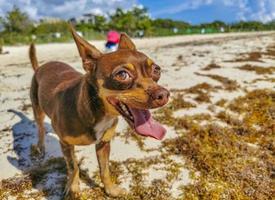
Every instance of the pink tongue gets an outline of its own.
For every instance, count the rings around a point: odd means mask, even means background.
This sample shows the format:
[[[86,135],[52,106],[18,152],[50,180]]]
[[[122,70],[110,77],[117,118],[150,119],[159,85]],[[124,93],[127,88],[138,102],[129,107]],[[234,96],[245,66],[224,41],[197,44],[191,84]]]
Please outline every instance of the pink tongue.
[[[166,132],[166,129],[159,123],[154,120],[148,110],[142,110],[131,108],[130,108],[132,115],[133,113],[134,121],[134,126],[137,133],[144,136],[149,136],[159,140],[161,140],[164,136]]]

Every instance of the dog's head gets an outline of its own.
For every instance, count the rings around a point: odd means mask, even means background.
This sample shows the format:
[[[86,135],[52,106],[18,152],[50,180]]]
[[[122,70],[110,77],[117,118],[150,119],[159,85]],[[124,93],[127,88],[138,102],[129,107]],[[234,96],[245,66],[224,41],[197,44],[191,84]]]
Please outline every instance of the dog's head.
[[[168,102],[169,95],[169,91],[161,86],[157,83],[161,75],[161,68],[151,59],[144,54],[136,50],[135,45],[127,35],[123,33],[121,34],[119,46],[117,51],[111,53],[103,54],[97,49],[82,38],[72,29],[71,29],[81,57],[82,57],[84,69],[87,71],[86,77],[95,81],[99,89],[99,96],[102,100],[105,108],[105,112],[111,115],[122,115],[132,128],[138,133],[145,136],[150,136],[158,139],[162,139],[166,131],[158,122],[154,121],[148,109],[161,107]]]

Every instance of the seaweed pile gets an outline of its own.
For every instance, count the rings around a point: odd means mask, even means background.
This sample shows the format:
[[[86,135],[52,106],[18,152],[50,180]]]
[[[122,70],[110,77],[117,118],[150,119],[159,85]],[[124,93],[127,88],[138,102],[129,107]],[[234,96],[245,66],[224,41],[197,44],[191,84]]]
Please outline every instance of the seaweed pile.
[[[255,83],[259,81],[265,81],[275,83],[275,78],[270,78],[272,77],[268,78],[259,78],[255,79],[250,83]]]
[[[202,74],[197,72],[194,74],[201,76],[203,76],[208,77],[217,81],[221,83],[222,84],[224,89],[230,91],[237,90],[239,87],[238,83],[234,80],[232,80],[228,78],[218,75],[210,74]]]
[[[275,67],[266,67],[254,66],[247,64],[245,65],[244,65],[240,67],[238,67],[238,69],[243,70],[249,71],[253,71],[258,74],[270,74],[275,73]]]
[[[163,142],[163,146],[170,154],[182,156],[187,159],[186,166],[194,173],[195,183],[183,187],[183,199],[271,199],[275,191],[274,185],[275,163],[274,155],[275,149],[274,135],[275,131],[275,92],[268,90],[256,90],[246,94],[245,96],[237,98],[224,108],[239,115],[243,119],[235,119],[227,114],[219,114],[217,117],[228,125],[224,127],[214,123],[203,126],[190,120],[188,126],[182,126],[186,131],[177,138],[167,140]]]
[[[262,62],[261,57],[262,59],[263,52],[252,52],[248,53],[244,53],[240,54],[240,58],[237,58],[233,60],[227,61],[230,62]]]
[[[264,62],[263,59],[265,57],[269,58],[274,59],[275,55],[275,45],[273,44],[266,47],[265,51],[254,51],[247,53],[241,53],[237,59],[226,61],[229,62]]]
[[[196,94],[197,95],[194,100],[198,102],[198,103],[207,102],[205,103],[210,103],[211,101],[210,96],[211,98],[210,93],[212,91],[216,91],[216,88],[215,88],[209,84],[205,82],[198,84],[192,87],[188,88],[184,90],[185,94],[188,93],[192,94]]]
[[[7,199],[11,196],[16,196],[18,199],[23,200],[32,198],[33,199],[40,199],[43,197],[51,195],[56,194],[56,191],[59,191],[59,195],[64,189],[66,178],[66,167],[64,159],[61,157],[57,158],[52,158],[25,171],[23,176],[17,176],[7,179],[2,180],[0,183],[0,199]],[[48,177],[51,173],[59,173],[59,184],[52,187],[47,188],[39,189],[39,185],[44,182],[46,182]],[[37,191],[29,192],[34,188],[38,189],[38,193]]]
[[[184,101],[183,94],[176,94],[172,99],[170,103],[166,106],[166,109],[170,109],[171,111],[175,111],[180,109],[196,107],[197,106],[193,103],[189,102],[185,100]],[[209,86],[207,84],[206,88],[208,89]],[[201,86],[205,86],[205,84],[201,84]]]
[[[208,65],[205,67],[201,69],[204,71],[208,71],[212,69],[216,69],[221,68],[221,66],[216,64],[217,63],[212,63]]]
[[[105,194],[103,189],[101,186],[97,186],[100,184],[99,171],[95,172],[93,178],[99,184],[91,189],[87,189],[82,192],[81,198],[82,200],[95,199],[133,200],[148,199],[164,200],[165,199],[173,199],[173,198],[170,192],[171,188],[171,183],[176,179],[179,174],[180,165],[172,160],[164,154],[159,157],[153,157],[142,159],[128,159],[123,162],[111,162],[111,169],[114,182],[121,183],[120,178],[125,173],[123,169],[124,167],[127,171],[127,175],[131,177],[131,183],[129,187],[130,191],[126,196],[115,198],[110,197]],[[155,179],[150,183],[145,183],[145,178],[149,172],[145,171],[151,166],[160,166],[161,164],[165,165],[164,169],[168,172],[165,179]]]

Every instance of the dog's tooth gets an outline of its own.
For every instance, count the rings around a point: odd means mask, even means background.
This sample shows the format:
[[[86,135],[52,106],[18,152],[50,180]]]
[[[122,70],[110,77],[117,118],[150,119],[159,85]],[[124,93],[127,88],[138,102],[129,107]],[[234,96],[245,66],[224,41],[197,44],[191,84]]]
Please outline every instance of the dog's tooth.
[[[126,113],[127,110],[126,106],[123,104],[122,105],[123,112],[124,110]]]

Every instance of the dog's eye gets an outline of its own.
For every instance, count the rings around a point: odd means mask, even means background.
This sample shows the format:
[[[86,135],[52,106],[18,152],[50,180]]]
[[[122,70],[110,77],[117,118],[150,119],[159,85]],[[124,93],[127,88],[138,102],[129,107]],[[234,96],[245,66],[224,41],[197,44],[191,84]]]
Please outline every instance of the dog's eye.
[[[160,77],[161,73],[161,69],[158,65],[154,64],[152,66],[152,73],[151,71],[153,80],[158,81]]]
[[[129,73],[125,70],[120,70],[122,71],[118,71],[115,75],[115,78],[120,81],[126,81],[126,82],[132,79],[132,78]]]

